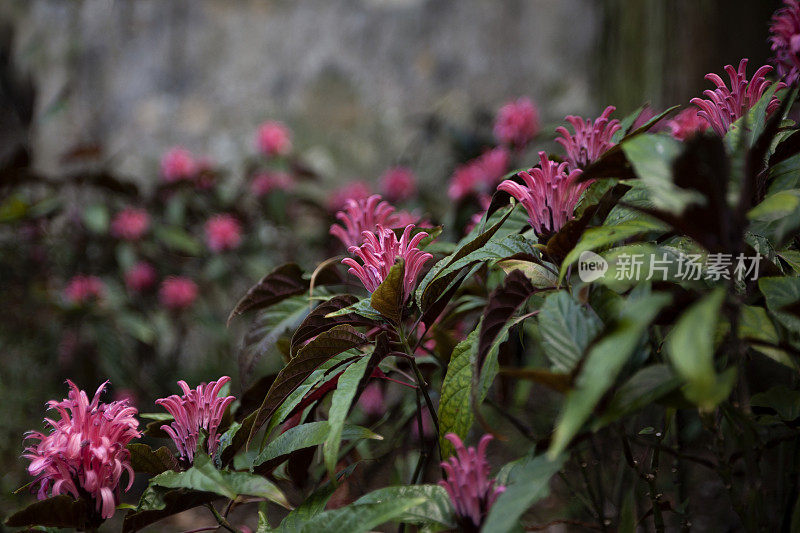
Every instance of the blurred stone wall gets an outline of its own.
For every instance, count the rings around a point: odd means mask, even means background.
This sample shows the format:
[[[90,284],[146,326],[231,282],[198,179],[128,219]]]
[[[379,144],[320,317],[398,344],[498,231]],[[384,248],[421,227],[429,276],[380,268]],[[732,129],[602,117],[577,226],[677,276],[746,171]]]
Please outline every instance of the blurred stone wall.
[[[15,33],[15,58],[32,73],[39,91],[33,142],[37,167],[57,172],[59,157],[73,145],[99,142],[114,169],[141,180],[155,179],[158,157],[168,147],[177,143],[226,163],[240,160],[242,155],[252,151],[252,134],[257,124],[270,117],[284,120],[295,130],[298,148],[322,170],[340,179],[358,176],[370,179],[407,152],[426,117],[433,113],[467,124],[476,109],[491,112],[505,99],[529,94],[541,107],[544,122],[558,121],[567,113],[595,113],[606,102],[595,102],[593,54],[596,50],[601,7],[595,0],[92,0],[5,0],[0,7],[0,19],[11,20]]]

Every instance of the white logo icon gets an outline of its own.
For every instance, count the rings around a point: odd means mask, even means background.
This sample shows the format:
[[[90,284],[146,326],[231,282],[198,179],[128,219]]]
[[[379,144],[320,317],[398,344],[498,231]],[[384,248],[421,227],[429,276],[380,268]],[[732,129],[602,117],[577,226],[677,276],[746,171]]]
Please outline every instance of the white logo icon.
[[[591,282],[603,277],[608,269],[608,263],[602,256],[590,251],[583,251],[579,257],[579,267],[578,272],[580,279],[584,282]]]

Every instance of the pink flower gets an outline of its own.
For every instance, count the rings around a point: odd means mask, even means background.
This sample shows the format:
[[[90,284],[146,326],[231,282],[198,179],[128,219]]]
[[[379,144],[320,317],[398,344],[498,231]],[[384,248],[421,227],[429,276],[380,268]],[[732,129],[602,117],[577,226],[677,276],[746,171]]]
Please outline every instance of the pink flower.
[[[154,286],[157,280],[157,273],[154,267],[149,263],[141,260],[128,270],[125,274],[125,283],[129,290],[136,292],[142,292],[147,290]]]
[[[282,123],[275,121],[269,121],[259,125],[256,136],[256,144],[259,151],[266,156],[286,155],[290,152],[292,147],[290,130]]]
[[[398,258],[402,258],[404,262],[403,295],[403,303],[411,295],[416,284],[416,280],[425,262],[432,258],[431,254],[423,252],[417,248],[419,243],[429,235],[422,231],[411,237],[411,233],[415,226],[409,223],[405,228],[400,241],[392,230],[378,225],[375,233],[364,231],[363,236],[364,244],[359,247],[353,246],[349,247],[349,253],[361,259],[363,266],[352,258],[345,258],[342,262],[350,267],[349,272],[359,278],[370,293],[376,290],[386,277]]]
[[[773,15],[770,30],[770,38],[771,48],[776,56],[772,60],[776,64],[778,74],[784,78],[787,84],[792,85],[796,82],[800,73],[800,5],[797,0],[784,0],[784,7],[780,9]]]
[[[672,136],[676,139],[683,141],[696,134],[704,132],[708,127],[708,122],[698,114],[699,110],[693,106],[683,110],[673,119],[666,123],[669,128]]]
[[[373,417],[382,415],[385,411],[386,407],[383,392],[379,383],[375,382],[371,382],[366,386],[358,400],[358,405],[365,414]]]
[[[395,208],[385,201],[381,201],[381,195],[373,195],[364,200],[348,200],[343,210],[338,212],[335,217],[340,220],[342,225],[333,224],[328,232],[339,239],[347,248],[359,245],[363,242],[363,232],[374,232],[379,225],[388,228],[403,227],[408,224],[417,223],[418,217],[405,213],[401,218],[401,213],[395,213]],[[405,221],[404,225],[399,224]]]
[[[530,99],[522,97],[514,101],[508,102],[500,108],[495,119],[494,128],[494,133],[499,142],[520,148],[524,146],[535,137],[539,130],[539,121],[538,110]]]
[[[362,181],[352,181],[333,191],[329,196],[328,207],[330,211],[335,212],[341,210],[346,204],[348,200],[362,200],[367,198],[372,194],[369,184]]]
[[[477,531],[480,527],[498,496],[505,491],[505,487],[495,484],[495,480],[490,478],[490,468],[486,458],[486,450],[489,442],[492,438],[490,434],[485,435],[480,439],[477,450],[473,447],[466,448],[460,438],[455,433],[449,433],[445,436],[455,447],[456,454],[440,464],[446,473],[446,480],[439,481],[439,485],[445,488],[454,506],[460,527],[467,531]]]
[[[572,169],[583,168],[598,158],[615,144],[612,140],[613,135],[622,127],[617,119],[609,120],[610,115],[616,110],[615,106],[608,106],[596,120],[584,119],[574,116],[567,116],[566,120],[573,128],[575,134],[571,134],[563,125],[555,130],[562,137],[555,140],[564,147],[566,153],[566,160]]]
[[[227,407],[234,401],[235,396],[218,397],[220,391],[224,385],[230,381],[230,377],[224,375],[219,380],[201,384],[195,389],[190,389],[185,381],[177,381],[184,393],[183,396],[172,395],[166,398],[158,399],[155,403],[163,407],[173,416],[174,420],[170,425],[164,425],[160,428],[168,433],[175,444],[180,456],[191,464],[197,448],[200,431],[204,429],[207,433],[206,448],[209,455],[213,456],[219,445],[220,436],[217,432]]]
[[[131,241],[135,241],[142,237],[149,227],[149,215],[144,209],[128,208],[119,212],[114,218],[111,224],[111,233],[115,237]]]
[[[505,174],[508,168],[510,156],[509,151],[502,146],[488,151],[476,158],[457,168],[451,179],[447,195],[454,200],[460,200],[473,193],[484,194],[493,190],[498,182]]]
[[[399,166],[388,169],[380,178],[381,187],[384,195],[391,201],[401,201],[413,197],[416,193],[417,188],[416,183],[416,178],[413,172],[405,167]]]
[[[576,182],[583,171],[573,170],[567,174],[567,163],[558,164],[548,159],[546,152],[539,152],[540,168],[532,168],[527,172],[521,172],[517,175],[524,180],[525,185],[521,185],[511,180],[505,180],[498,186],[498,190],[505,191],[517,199],[527,211],[531,225],[536,233],[541,236],[556,232],[569,220],[573,218],[573,211],[582,193],[588,187],[589,182],[580,183]]]
[[[180,310],[185,309],[191,306],[197,297],[198,289],[197,285],[191,280],[183,277],[173,276],[164,280],[161,285],[159,292],[159,299],[162,305],[167,308],[173,310]]]
[[[453,200],[457,201],[466,197],[477,189],[482,177],[482,170],[476,165],[471,162],[465,164],[457,167],[450,181],[448,188],[448,196]]]
[[[64,296],[67,302],[76,305],[82,305],[102,298],[105,288],[103,282],[97,276],[75,275],[68,283],[64,291]]]
[[[182,147],[174,147],[164,154],[161,161],[161,170],[163,178],[168,182],[173,182],[193,179],[197,172],[197,165],[191,152]]]
[[[719,136],[724,136],[733,122],[740,118],[756,104],[771,83],[765,76],[772,70],[772,66],[764,65],[757,70],[749,83],[746,77],[746,68],[748,62],[746,58],[741,60],[737,71],[730,65],[726,65],[725,69],[729,76],[731,86],[730,90],[718,75],[710,73],[704,77],[716,86],[715,90],[705,90],[703,94],[708,99],[694,98],[690,101],[700,108],[698,115],[706,120]],[[773,96],[767,108],[767,113],[772,113],[780,104],[779,100]],[[779,88],[785,87],[785,83],[779,82]]]
[[[251,193],[257,197],[261,197],[268,194],[274,190],[286,190],[291,188],[294,183],[290,174],[283,172],[264,172],[255,176],[251,184]]]
[[[220,214],[212,217],[206,222],[205,227],[206,242],[209,249],[213,252],[219,252],[236,248],[241,243],[241,227],[237,220],[232,216],[227,214]]]
[[[48,402],[48,408],[58,411],[58,419],[44,419],[51,428],[48,435],[31,430],[26,438],[38,440],[38,444],[27,447],[23,456],[31,461],[27,471],[36,478],[33,485],[39,484],[37,499],[46,499],[48,495],[70,494],[76,499],[88,494],[96,501],[96,508],[103,519],[111,518],[119,501],[119,483],[123,471],[128,471],[128,490],[133,482],[134,474],[130,464],[130,456],[126,447],[130,441],[140,436],[136,419],[137,409],[131,406],[125,400],[108,403],[100,403],[99,399],[108,382],[103,383],[97,390],[91,403],[84,391],[80,390],[73,382],[67,381],[70,391],[67,398],[59,402],[55,400]]]

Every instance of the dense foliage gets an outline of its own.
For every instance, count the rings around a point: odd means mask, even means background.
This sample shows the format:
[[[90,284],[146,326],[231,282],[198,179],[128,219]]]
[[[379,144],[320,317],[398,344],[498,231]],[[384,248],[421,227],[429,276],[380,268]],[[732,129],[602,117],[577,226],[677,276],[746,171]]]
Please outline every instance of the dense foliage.
[[[595,120],[569,116],[556,141],[563,153],[536,152],[536,143],[546,144],[534,104],[524,97],[501,108],[493,127],[496,142],[482,142],[453,173],[447,193],[453,205],[444,218],[397,210],[388,201],[412,203],[418,192],[413,172],[394,167],[382,179],[384,199],[357,186],[343,189],[325,205],[313,174],[294,153],[289,131],[271,122],[257,131],[256,154],[247,166],[248,186],[228,187],[220,169],[177,148],[162,160],[162,184],[146,193],[99,172],[80,185],[49,182],[18,161],[3,171],[17,177],[0,211],[14,256],[2,262],[11,279],[37,287],[49,313],[35,318],[63,332],[59,356],[75,376],[68,399],[51,402],[47,429],[31,434],[25,454],[39,500],[8,518],[7,525],[95,529],[116,513],[128,533],[202,505],[225,531],[249,530],[231,519],[238,507],[258,512],[258,531],[367,531],[392,522],[407,530],[512,531],[561,523],[580,531],[800,529],[800,465],[797,461],[800,390],[800,128],[791,117],[798,89],[766,78],[772,68],[762,66],[748,81],[746,60],[726,68],[731,81],[708,75],[715,87],[678,114],[677,106],[657,115],[646,107],[619,120],[610,106]],[[224,373],[233,358],[198,372],[208,384],[180,383],[181,393],[154,401],[170,384],[160,381],[183,367],[188,338],[194,350],[210,350],[226,336],[224,318],[201,310],[238,289],[236,281],[264,268],[277,255],[297,260],[273,266],[231,309],[227,325],[248,324],[237,358],[242,393],[234,394]],[[108,404],[79,390],[98,368],[116,384],[132,373],[148,379]],[[774,46],[785,82],[797,81],[780,35],[800,33],[797,2],[776,14]],[[61,196],[68,186],[91,195],[74,211],[62,211]],[[134,470],[144,486],[137,506],[119,503],[133,476]],[[306,234],[281,230],[302,216]],[[122,332],[126,341],[105,349],[106,338]],[[316,252],[331,258],[301,268]],[[508,172],[514,165],[534,162],[533,169]],[[82,274],[69,280],[53,276],[53,271]],[[42,258],[55,248],[64,256]]]

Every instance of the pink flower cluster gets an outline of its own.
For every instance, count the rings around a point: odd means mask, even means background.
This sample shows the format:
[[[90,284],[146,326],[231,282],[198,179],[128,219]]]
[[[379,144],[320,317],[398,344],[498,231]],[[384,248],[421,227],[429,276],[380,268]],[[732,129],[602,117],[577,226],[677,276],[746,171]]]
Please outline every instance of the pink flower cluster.
[[[523,147],[534,138],[539,131],[539,116],[537,108],[530,99],[522,97],[514,101],[508,102],[500,108],[495,119],[494,128],[494,134],[499,142],[519,148]]]
[[[472,194],[485,194],[491,192],[497,183],[505,174],[508,168],[510,156],[509,151],[503,147],[499,147],[487,151],[480,156],[458,167],[451,178],[448,190],[448,196],[452,199],[458,201]]]
[[[695,98],[690,101],[701,109],[697,114],[706,120],[719,136],[724,136],[735,121],[745,115],[758,101],[772,83],[764,77],[772,70],[771,66],[765,65],[759,68],[748,83],[746,76],[747,59],[742,59],[737,70],[731,65],[726,65],[725,70],[729,76],[731,88],[727,87],[725,83],[717,74],[709,73],[704,77],[716,86],[715,90],[705,90],[703,94],[707,99]],[[767,113],[772,113],[780,104],[779,100],[773,96],[767,108]],[[785,87],[785,83],[779,82],[779,87]]]
[[[505,180],[498,186],[498,190],[505,191],[517,199],[527,211],[530,223],[536,233],[545,236],[557,231],[569,220],[573,218],[573,211],[582,193],[588,187],[589,182],[578,183],[578,179],[582,172],[579,168],[567,173],[568,162],[559,164],[549,160],[545,152],[539,152],[540,162],[539,168],[532,168],[526,172],[521,172],[517,175],[524,181],[524,186],[511,180]]]
[[[33,485],[38,485],[38,499],[45,499],[49,495],[70,494],[77,499],[88,493],[96,501],[96,508],[103,519],[111,518],[119,501],[119,483],[123,471],[128,471],[128,490],[133,482],[134,474],[130,464],[130,456],[126,446],[131,440],[140,436],[136,418],[137,410],[124,400],[101,404],[99,399],[108,382],[103,383],[97,390],[91,403],[85,391],[81,390],[72,382],[68,381],[70,389],[67,398],[59,402],[55,400],[48,402],[48,407],[57,411],[59,419],[45,419],[50,428],[49,434],[32,431],[27,434],[27,438],[40,441],[26,449],[24,456],[31,461],[27,471],[36,478]]]
[[[773,60],[776,65],[778,74],[783,77],[785,82],[790,85],[794,85],[800,75],[800,3],[796,0],[784,0],[784,7],[780,9],[773,15],[770,30],[770,38],[771,48],[775,55]]]
[[[693,106],[683,110],[673,119],[667,122],[667,126],[671,134],[674,138],[682,141],[687,139],[698,133],[702,133],[707,129],[709,125],[707,121],[699,115],[699,110]]]
[[[160,428],[168,433],[178,449],[179,456],[192,464],[197,448],[201,429],[207,432],[206,449],[209,455],[213,456],[219,445],[220,435],[218,429],[227,408],[234,400],[235,396],[219,397],[219,393],[224,385],[230,381],[230,377],[224,375],[219,380],[201,384],[195,389],[190,389],[187,383],[181,380],[177,383],[183,391],[183,396],[173,395],[166,398],[158,399],[155,403],[163,407],[173,416],[174,420],[170,425],[164,425]]]
[[[207,221],[204,228],[205,232],[207,246],[211,251],[216,253],[236,248],[241,243],[241,227],[239,223],[233,216],[226,214],[220,214],[214,216]]]
[[[172,276],[165,279],[162,283],[159,290],[159,299],[162,305],[168,309],[176,311],[185,309],[191,306],[194,302],[198,293],[198,287],[193,281],[184,277]]]
[[[615,106],[608,106],[598,118],[594,121],[571,115],[566,117],[567,122],[573,127],[574,133],[570,133],[568,129],[562,126],[555,130],[561,137],[555,141],[562,145],[566,152],[565,160],[569,163],[571,170],[583,168],[598,158],[615,144],[611,138],[621,127],[619,120],[609,118],[615,110]]]
[[[75,275],[68,283],[64,291],[64,296],[67,302],[76,305],[83,305],[101,299],[105,290],[105,286],[99,277],[88,275]]]
[[[415,216],[405,212],[396,213],[395,208],[385,201],[381,201],[381,195],[373,195],[366,199],[358,200],[351,199],[347,201],[343,210],[336,213],[336,217],[342,225],[333,224],[328,232],[339,239],[346,248],[360,245],[363,241],[363,232],[374,232],[378,226],[389,228],[403,227],[408,224],[418,222]]]
[[[143,261],[138,262],[125,273],[125,283],[129,290],[136,292],[143,292],[153,287],[157,280],[157,273],[154,267],[150,263]]]
[[[142,237],[147,230],[149,226],[150,219],[148,213],[144,209],[128,208],[119,212],[114,218],[111,224],[111,232],[114,237],[131,241],[135,241]]]
[[[381,189],[384,195],[391,201],[402,201],[413,197],[417,192],[416,178],[413,172],[405,167],[399,166],[388,169],[380,178]]]
[[[489,442],[492,438],[490,434],[485,435],[480,439],[477,450],[473,447],[466,448],[460,438],[455,433],[449,433],[445,436],[455,447],[456,455],[441,464],[446,474],[446,480],[439,481],[439,485],[445,488],[452,502],[459,520],[459,525],[465,530],[478,530],[498,496],[505,491],[505,487],[495,485],[495,480],[490,478],[490,469],[486,457],[486,450]]]
[[[376,290],[386,277],[397,259],[403,258],[404,262],[403,293],[402,300],[404,303],[412,293],[416,284],[416,280],[425,262],[433,258],[430,253],[422,252],[418,247],[420,242],[429,235],[425,232],[419,232],[411,238],[411,234],[415,227],[412,223],[405,227],[400,241],[392,230],[378,225],[375,233],[366,231],[363,234],[364,244],[359,247],[353,246],[349,247],[349,253],[361,259],[363,266],[352,258],[343,258],[342,263],[350,267],[348,271],[359,279],[370,293]]]
[[[256,135],[256,145],[259,151],[264,155],[268,157],[283,155],[288,154],[291,150],[292,146],[291,139],[291,134],[289,130],[283,123],[276,121],[267,121],[258,127]]]
[[[291,175],[285,172],[262,172],[254,177],[251,183],[251,192],[257,197],[261,197],[266,195],[275,190],[286,190],[291,188],[293,184],[293,180]]]
[[[173,182],[191,180],[197,175],[198,167],[193,155],[190,151],[182,147],[174,147],[164,154],[161,161],[161,170],[164,180],[171,183]]]

